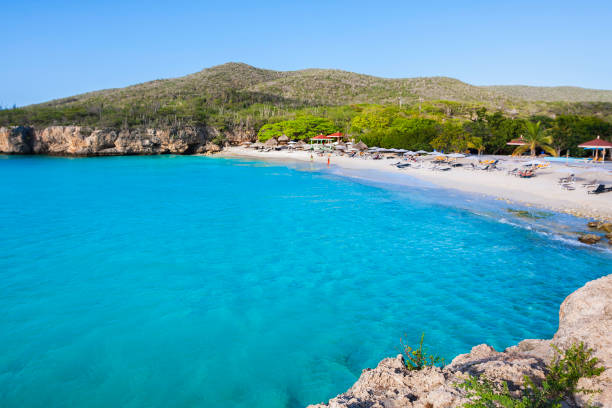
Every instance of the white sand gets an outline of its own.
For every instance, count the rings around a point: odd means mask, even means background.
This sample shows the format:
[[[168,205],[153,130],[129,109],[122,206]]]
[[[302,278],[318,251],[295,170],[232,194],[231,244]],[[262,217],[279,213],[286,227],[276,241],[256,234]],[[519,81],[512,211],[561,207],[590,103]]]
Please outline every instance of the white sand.
[[[612,221],[612,192],[596,195],[586,193],[588,189],[582,187],[581,183],[595,179],[608,185],[612,185],[612,171],[602,168],[567,166],[561,163],[552,163],[547,169],[538,169],[536,177],[528,179],[507,175],[506,171],[471,171],[460,167],[444,172],[423,168],[419,169],[409,168],[399,169],[391,165],[400,159],[371,160],[332,155],[330,159],[332,166],[337,166],[342,169],[365,170],[374,170],[414,177],[444,188],[451,188],[463,191],[482,194],[509,201],[513,201],[561,212],[565,212],[578,216]],[[280,151],[262,152],[241,147],[229,147],[220,154],[226,157],[247,157],[261,159],[304,161],[311,161],[311,153],[302,151]],[[561,188],[558,184],[558,179],[572,173],[576,174],[575,190],[569,191]],[[501,167],[508,170],[518,167],[523,168],[519,162],[509,157],[504,157],[500,163]],[[315,154],[314,161],[323,165],[327,165],[327,155],[320,157]],[[471,157],[459,161],[465,164],[477,161]],[[397,181],[397,176],[387,180],[392,183]]]

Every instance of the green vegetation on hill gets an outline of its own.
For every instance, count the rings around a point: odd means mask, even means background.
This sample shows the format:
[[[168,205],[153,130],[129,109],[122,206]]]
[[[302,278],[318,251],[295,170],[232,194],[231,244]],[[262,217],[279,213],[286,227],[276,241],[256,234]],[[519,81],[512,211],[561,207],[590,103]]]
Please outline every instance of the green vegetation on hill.
[[[525,132],[525,120],[540,121],[553,138],[553,147],[559,153],[570,147],[572,154],[583,153],[575,149],[577,143],[599,135],[610,138],[612,117],[612,92],[567,87],[551,88],[512,86],[477,87],[451,78],[438,77],[399,79],[388,79],[336,70],[313,69],[285,72],[261,69],[238,63],[228,63],[179,78],[152,81],[124,88],[92,92],[25,107],[0,110],[0,126],[28,125],[40,127],[52,125],[74,125],[121,128],[155,127],[209,126],[222,130],[245,129],[258,131],[262,140],[284,133],[293,138],[308,138],[314,134],[338,130],[364,140],[365,144],[416,149],[433,147],[455,150],[472,149],[494,153],[509,152],[504,142]]]

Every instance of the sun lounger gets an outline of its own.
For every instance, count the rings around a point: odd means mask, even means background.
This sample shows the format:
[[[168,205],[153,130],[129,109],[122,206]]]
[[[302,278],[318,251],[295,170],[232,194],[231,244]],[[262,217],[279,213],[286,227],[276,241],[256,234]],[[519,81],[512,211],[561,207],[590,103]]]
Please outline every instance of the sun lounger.
[[[518,170],[520,169],[517,168],[515,168],[507,172],[508,175],[517,175]]]
[[[572,174],[567,177],[564,177],[560,178],[558,182],[561,184],[572,183],[575,181],[575,176],[576,175]]]
[[[599,184],[595,190],[587,192],[590,194],[599,194],[608,192],[612,192],[612,187],[607,187],[603,184]]]

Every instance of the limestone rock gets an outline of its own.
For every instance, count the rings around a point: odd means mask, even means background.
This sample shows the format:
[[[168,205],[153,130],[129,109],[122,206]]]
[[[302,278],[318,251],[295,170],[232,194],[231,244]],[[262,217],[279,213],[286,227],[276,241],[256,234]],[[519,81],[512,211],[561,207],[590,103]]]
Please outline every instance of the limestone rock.
[[[207,152],[214,153],[221,151],[221,147],[214,143],[209,143],[205,145],[205,149]]]
[[[34,132],[32,128],[20,126],[21,127],[6,128],[4,127],[0,128],[0,153],[23,154],[29,154],[33,153],[32,147],[32,143]]]
[[[558,347],[565,348],[573,344],[583,342],[594,351],[594,356],[598,358],[606,369],[600,376],[594,379],[583,379],[578,385],[587,387],[602,389],[603,393],[594,395],[593,401],[604,407],[612,407],[612,274],[590,282],[567,297],[562,304],[559,313],[559,329],[552,339]],[[583,396],[578,396],[578,400],[583,404],[587,402]]]
[[[201,151],[207,151],[203,148],[218,132],[211,128],[199,128],[191,127],[160,129],[132,129],[128,130],[104,129],[94,129],[78,126],[51,126],[43,129],[35,129],[28,127],[0,128],[0,153],[23,154],[31,153],[36,154],[79,156],[124,155],[177,154],[191,154]]]
[[[595,244],[601,240],[602,238],[601,236],[593,234],[586,234],[579,236],[578,240],[583,243],[588,244]]]
[[[593,228],[608,233],[612,233],[612,223],[606,222],[589,222],[588,225],[589,228]]]

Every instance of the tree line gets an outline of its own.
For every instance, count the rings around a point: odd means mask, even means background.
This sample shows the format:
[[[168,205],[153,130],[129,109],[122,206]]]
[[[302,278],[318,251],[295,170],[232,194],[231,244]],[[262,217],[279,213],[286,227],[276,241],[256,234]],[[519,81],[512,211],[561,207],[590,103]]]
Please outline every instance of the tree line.
[[[311,115],[302,115],[292,119],[264,125],[259,131],[258,137],[261,142],[284,134],[293,139],[308,139],[320,133],[327,134],[339,131],[347,133],[357,141],[361,140],[369,146],[415,150],[431,150],[464,152],[468,151],[493,154],[508,154],[516,150],[516,146],[506,145],[510,140],[522,137],[530,143],[520,150],[544,151],[550,154],[561,155],[568,153],[573,156],[583,156],[589,153],[576,146],[597,136],[609,140],[612,136],[612,124],[595,116],[561,115],[554,118],[541,116],[534,116],[526,118],[514,118],[506,116],[500,112],[488,112],[486,108],[478,108],[470,119],[460,118],[451,118],[440,115],[422,114],[409,108],[405,109],[395,106],[370,105],[361,108],[347,123],[335,123],[328,118]]]

